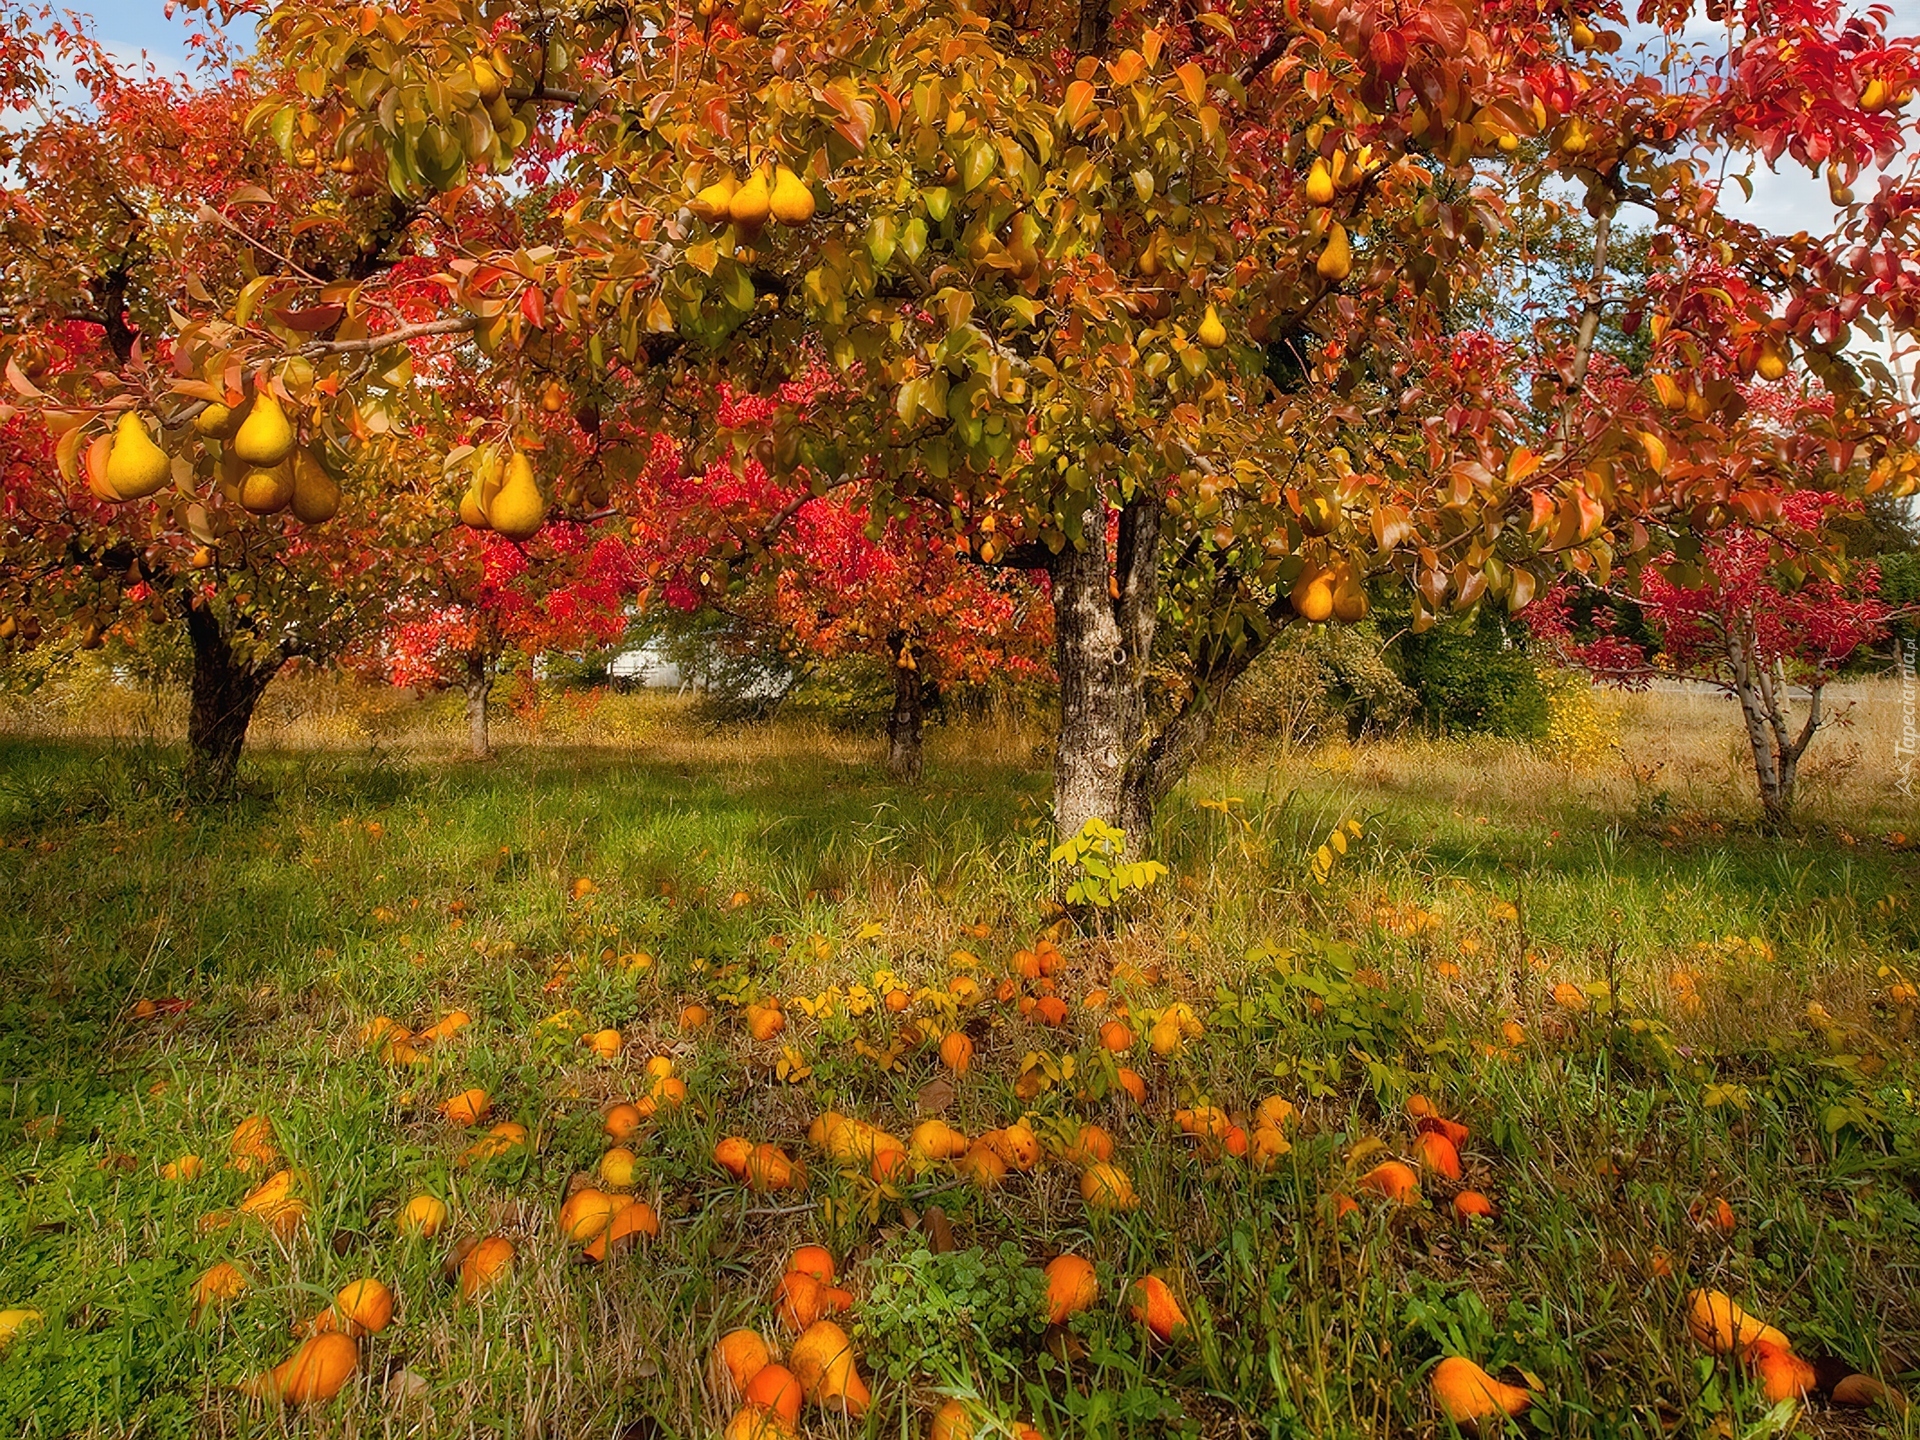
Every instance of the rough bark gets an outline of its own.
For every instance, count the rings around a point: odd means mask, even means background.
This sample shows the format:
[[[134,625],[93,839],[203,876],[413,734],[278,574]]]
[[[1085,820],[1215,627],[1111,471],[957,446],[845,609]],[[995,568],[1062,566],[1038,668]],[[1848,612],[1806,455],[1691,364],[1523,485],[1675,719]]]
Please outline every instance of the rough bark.
[[[491,757],[489,730],[489,701],[495,678],[495,657],[482,651],[474,651],[466,654],[464,673],[461,684],[466,703],[470,756],[483,760]]]
[[[1164,509],[1158,497],[1142,495],[1123,506],[1113,553],[1109,555],[1104,514],[1091,508],[1083,518],[1083,544],[1062,551],[1051,567],[1061,711],[1055,762],[1055,823],[1060,837],[1072,836],[1095,817],[1127,831],[1135,854],[1145,848],[1152,810],[1138,772],[1147,759],[1145,682],[1153,644]]]
[[[190,602],[184,611],[193,657],[189,704],[186,781],[189,792],[204,798],[220,798],[232,792],[247,731],[258,700],[288,658],[282,649],[274,649],[259,659],[247,660],[237,653],[219,615],[202,603]]]
[[[889,774],[896,780],[914,784],[922,777],[924,765],[923,733],[924,721],[924,689],[922,675],[906,636],[896,633],[887,640],[893,657],[894,699],[887,726]]]

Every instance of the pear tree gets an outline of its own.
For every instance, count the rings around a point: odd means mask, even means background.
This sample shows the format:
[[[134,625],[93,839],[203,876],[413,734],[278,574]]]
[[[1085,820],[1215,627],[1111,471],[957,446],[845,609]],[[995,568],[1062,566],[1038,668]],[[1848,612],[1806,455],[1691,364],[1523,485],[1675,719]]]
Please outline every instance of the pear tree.
[[[1202,746],[1222,695],[1283,626],[1355,619],[1381,576],[1406,584],[1419,628],[1490,604],[1521,611],[1557,572],[1626,573],[1682,552],[1737,516],[1766,520],[1818,450],[1833,481],[1901,491],[1914,483],[1913,423],[1889,371],[1854,341],[1910,336],[1920,316],[1910,165],[1916,44],[1824,0],[1730,7],[1711,41],[1688,41],[1689,5],[1641,6],[1653,53],[1630,57],[1619,7],[1512,8],[1326,0],[1295,6],[896,0],[591,7],[416,0],[377,9],[347,0],[215,0],[256,20],[263,61],[289,85],[250,108],[244,124],[307,174],[344,173],[441,226],[423,266],[354,273],[282,265],[233,297],[179,295],[171,395],[233,405],[304,358],[319,377],[300,397],[303,427],[360,436],[384,424],[382,387],[411,356],[624,376],[625,402],[653,410],[701,447],[763,450],[788,490],[774,517],[843,490],[875,524],[931,503],[976,564],[1044,570],[1051,591],[1060,704],[1054,819],[1068,835],[1096,818],[1139,833]],[[1509,215],[1543,194],[1583,206],[1594,222],[1592,266],[1559,321],[1524,338],[1460,325],[1461,305],[1496,273]],[[1774,235],[1735,215],[1722,188],[1763,162],[1824,172],[1840,216],[1829,234]],[[780,408],[749,432],[706,401],[739,386],[767,396],[812,365],[830,366],[848,399],[825,414]],[[1606,246],[1631,215],[1667,283],[1655,295],[1610,287]],[[1755,376],[1822,396],[1791,435],[1746,408],[1741,383]],[[1613,376],[1593,360],[1601,325],[1646,326],[1656,359],[1646,375]],[[544,207],[533,229],[493,225],[481,200],[504,191]],[[719,534],[745,559],[769,543],[766,525]],[[503,398],[502,441],[512,438],[521,385]]]

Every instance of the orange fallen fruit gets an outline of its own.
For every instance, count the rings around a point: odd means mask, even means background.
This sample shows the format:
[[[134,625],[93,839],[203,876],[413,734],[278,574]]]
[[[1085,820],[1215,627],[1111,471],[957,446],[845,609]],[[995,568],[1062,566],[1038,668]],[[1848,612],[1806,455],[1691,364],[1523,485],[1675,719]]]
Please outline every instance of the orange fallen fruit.
[[[1402,1162],[1386,1161],[1371,1170],[1358,1181],[1359,1187],[1392,1200],[1403,1206],[1412,1206],[1419,1202],[1420,1196],[1417,1178],[1413,1170]]]
[[[962,1402],[950,1398],[940,1406],[932,1419],[929,1430],[929,1440],[974,1440],[976,1432],[970,1416]]]
[[[596,1189],[586,1188],[573,1193],[561,1206],[557,1217],[559,1228],[567,1239],[576,1243],[588,1243],[607,1229],[621,1204],[613,1197]]]
[[[743,1328],[725,1333],[716,1341],[709,1354],[708,1372],[710,1382],[727,1400],[738,1400],[744,1397],[747,1386],[757,1374],[771,1362],[770,1350],[764,1338],[756,1331]]]
[[[762,1192],[789,1189],[802,1190],[806,1188],[805,1171],[780,1147],[767,1142],[752,1147],[746,1166],[746,1180],[751,1189]]]
[[[299,1404],[328,1401],[342,1389],[358,1367],[358,1343],[344,1333],[328,1332],[316,1335],[301,1344],[287,1361],[239,1385],[242,1392],[254,1398]]]
[[[1812,1365],[1797,1356],[1786,1346],[1767,1340],[1759,1340],[1750,1345],[1745,1357],[1769,1402],[1776,1404],[1789,1400],[1803,1400],[1815,1385],[1815,1373]]]
[[[1463,1171],[1458,1152],[1453,1142],[1445,1135],[1436,1131],[1425,1131],[1418,1136],[1416,1144],[1422,1166],[1456,1182],[1462,1178]]]
[[[608,1226],[586,1245],[583,1252],[586,1258],[597,1263],[604,1260],[608,1255],[621,1253],[640,1241],[656,1238],[660,1232],[661,1224],[658,1214],[649,1203],[623,1197]]]
[[[1148,1275],[1133,1282],[1130,1312],[1136,1321],[1145,1325],[1154,1336],[1163,1341],[1170,1341],[1188,1322],[1170,1288],[1158,1276]]]
[[[1723,1355],[1741,1352],[1758,1343],[1765,1342],[1790,1350],[1792,1345],[1784,1333],[1748,1314],[1726,1294],[1718,1291],[1696,1290],[1690,1295],[1687,1319],[1689,1329],[1695,1340],[1715,1353]]]
[[[1462,1219],[1477,1218],[1493,1218],[1496,1214],[1496,1209],[1490,1199],[1482,1193],[1474,1190],[1462,1190],[1453,1198],[1452,1207],[1456,1216]]]
[[[441,1108],[444,1116],[455,1125],[468,1126],[483,1123],[491,1113],[491,1099],[484,1089],[472,1087],[448,1099]]]
[[[352,1282],[337,1293],[333,1306],[315,1318],[315,1331],[336,1330],[354,1337],[383,1332],[391,1322],[395,1311],[395,1298],[389,1287],[376,1278],[369,1277]]]
[[[448,1208],[444,1202],[431,1195],[422,1194],[412,1198],[396,1217],[396,1226],[404,1234],[431,1237],[441,1229],[448,1217]]]
[[[956,1159],[967,1152],[969,1139],[943,1120],[931,1119],[916,1125],[909,1140],[909,1148],[912,1153],[934,1160]]]
[[[1140,1203],[1130,1178],[1120,1166],[1110,1163],[1096,1163],[1086,1167],[1081,1174],[1080,1187],[1083,1200],[1089,1209],[1098,1213],[1133,1210]]]
[[[1051,1324],[1064,1324],[1073,1315],[1089,1309],[1097,1300],[1099,1291],[1098,1279],[1094,1266],[1084,1258],[1070,1253],[1062,1253],[1046,1265],[1048,1319]]]
[[[870,1392],[857,1370],[850,1339],[841,1326],[825,1318],[810,1325],[792,1347],[787,1361],[807,1400],[823,1409],[838,1411],[856,1419],[863,1416],[870,1402]]]
[[[514,1245],[503,1236],[491,1235],[482,1239],[471,1248],[460,1262],[459,1271],[462,1294],[467,1300],[475,1299],[511,1274],[515,1256]]]
[[[1476,1427],[1492,1417],[1517,1417],[1530,1406],[1533,1397],[1527,1389],[1507,1385],[1495,1379],[1470,1360],[1456,1356],[1442,1360],[1431,1375],[1430,1386],[1436,1404],[1454,1424],[1463,1428]]]
[[[974,1053],[974,1044],[970,1037],[961,1031],[954,1031],[944,1035],[939,1047],[939,1055],[942,1064],[955,1074],[965,1074],[970,1067]]]
[[[247,1289],[248,1281],[244,1272],[230,1262],[218,1262],[197,1278],[192,1287],[191,1292],[196,1310],[212,1305],[217,1305],[239,1297]]]
[[[791,1426],[797,1419],[805,1395],[797,1378],[784,1366],[770,1363],[758,1371],[748,1383],[744,1393],[747,1405],[764,1407],[777,1414]]]

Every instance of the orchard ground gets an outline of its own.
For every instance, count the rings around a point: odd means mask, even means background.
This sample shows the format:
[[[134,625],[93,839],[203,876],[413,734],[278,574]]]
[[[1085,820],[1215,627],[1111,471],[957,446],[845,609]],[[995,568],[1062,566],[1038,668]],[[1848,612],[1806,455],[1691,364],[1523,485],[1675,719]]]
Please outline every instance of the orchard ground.
[[[1689,1335],[1688,1292],[1717,1288],[1790,1335],[1796,1350],[1912,1390],[1920,1380],[1920,1121],[1912,985],[1920,976],[1920,808],[1896,789],[1897,689],[1863,688],[1852,725],[1816,742],[1798,831],[1761,836],[1730,706],[1685,695],[1603,701],[1559,755],[1508,744],[1410,741],[1219,757],[1165,807],[1156,850],[1171,872],[1109,923],[1061,917],[1046,853],[1047,758],[1015,724],[935,732],[926,784],[890,785],[878,744],[801,725],[716,733],[667,699],[613,699],[589,715],[554,705],[488,766],[432,754],[438,712],[346,705],[331,687],[272,691],[242,800],[215,810],[180,805],[165,746],[46,733],[0,739],[0,1080],[0,1305],[42,1312],[0,1352],[0,1431],[8,1434],[696,1436],[719,1432],[734,1410],[708,1387],[707,1348],[738,1325],[787,1343],[769,1298],[795,1245],[827,1244],[854,1299],[847,1325],[875,1400],[863,1423],[808,1410],[805,1434],[923,1435],[941,1398],[963,1396],[986,1435],[1029,1419],[1047,1436],[1444,1435],[1425,1378],[1450,1353],[1536,1391],[1524,1428],[1565,1435],[1913,1434],[1899,1409],[1773,1406],[1757,1381]],[[1139,1207],[1090,1213],[1076,1166],[1055,1154],[983,1191],[945,1162],[910,1166],[885,1187],[808,1143],[809,1122],[830,1108],[904,1136],[931,1112],[972,1137],[1026,1117],[1051,1153],[1084,1121],[1109,1130]],[[595,1266],[558,1232],[559,1203],[602,1158],[606,1107],[649,1094],[648,1059],[668,1056],[688,1095],[628,1140],[660,1237]],[[294,1327],[363,1275],[392,1286],[400,1307],[335,1400],[282,1412],[233,1388],[293,1350]],[[248,1116],[266,1116],[309,1206],[287,1240],[251,1220],[212,1225],[260,1180],[230,1166],[230,1136]],[[1462,1182],[1423,1170],[1417,1205],[1377,1200],[1358,1182],[1385,1158],[1418,1159],[1413,1093],[1468,1127]],[[1245,1119],[1270,1094],[1299,1107],[1288,1150],[1262,1171],[1174,1121],[1204,1101]],[[754,1193],[713,1163],[726,1135],[782,1145],[809,1170],[805,1192]],[[437,1108],[471,1085],[531,1132],[529,1148],[463,1167],[476,1137]],[[1046,1327],[1037,1266],[1065,1250],[1097,1265],[1100,1299],[1060,1330]],[[470,1302],[442,1271],[458,1240],[491,1232],[517,1247],[512,1277]],[[417,1030],[458,1009],[473,1023],[400,1065],[361,1034],[381,1014]],[[1150,1271],[1167,1280],[1190,1323],[1166,1344],[1130,1317],[1129,1284]],[[1046,1025],[1015,957],[1057,934],[1066,1023]],[[163,737],[169,720],[97,694],[78,716]],[[403,1239],[395,1214],[422,1192],[451,1206],[440,1236]],[[221,1260],[246,1272],[243,1294],[195,1313],[193,1282]],[[1169,1055],[1147,1045],[1152,1020],[1183,1000],[1202,1024]],[[753,1042],[738,1003],[778,997],[785,1031]],[[941,1066],[938,1039],[957,1028],[977,1047],[964,1075]],[[1450,1204],[1463,1183],[1493,1198],[1496,1219],[1461,1221]],[[1097,1038],[1123,1005],[1137,1044],[1117,1058]],[[579,1037],[617,1028],[618,1057],[596,1058]],[[1121,1064],[1145,1078],[1144,1105],[1113,1086]],[[185,1154],[206,1160],[197,1180],[162,1177]]]

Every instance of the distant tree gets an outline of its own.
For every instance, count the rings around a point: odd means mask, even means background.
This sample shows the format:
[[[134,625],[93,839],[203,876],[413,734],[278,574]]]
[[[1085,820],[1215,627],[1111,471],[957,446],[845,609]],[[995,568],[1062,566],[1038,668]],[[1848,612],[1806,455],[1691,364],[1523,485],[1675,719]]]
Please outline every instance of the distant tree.
[[[506,655],[516,650],[528,656],[612,644],[627,632],[632,611],[634,575],[630,553],[619,537],[563,520],[554,520],[531,542],[517,543],[493,534],[455,529],[438,537],[430,585],[396,608],[371,653],[361,657],[358,668],[375,670],[393,684],[435,689],[457,685],[465,696],[469,754],[482,760],[491,754],[490,699]]]
[[[861,656],[884,665],[891,678],[892,700],[887,723],[889,771],[900,779],[917,780],[923,769],[923,734],[928,697],[940,686],[1004,676],[1027,678],[1050,673],[1051,611],[1045,590],[1023,571],[982,565],[955,544],[949,519],[930,501],[907,499],[880,516],[838,491],[819,496],[772,473],[757,453],[699,461],[680,441],[655,435],[646,486],[652,502],[635,526],[657,597],[674,610],[719,607],[736,621],[712,636],[723,645],[777,656],[765,673],[801,674],[817,664]],[[757,396],[728,394],[721,401],[729,425],[763,424],[775,404]],[[833,393],[816,374],[782,388],[788,402],[830,410]]]
[[[1839,668],[1861,647],[1884,635],[1894,610],[1878,597],[1879,573],[1873,565],[1837,568],[1824,532],[1836,517],[1858,514],[1859,503],[1812,491],[1796,491],[1781,498],[1778,519],[1767,528],[1744,524],[1725,527],[1690,560],[1672,554],[1642,572],[1630,598],[1658,640],[1654,650],[1618,631],[1607,608],[1597,607],[1584,634],[1572,621],[1573,586],[1556,587],[1527,618],[1534,634],[1554,645],[1564,657],[1610,683],[1640,688],[1657,678],[1691,679],[1718,687],[1739,702],[1766,824],[1777,828],[1789,819],[1800,762],[1824,721],[1823,692]],[[1803,713],[1795,725],[1790,690],[1797,685],[1809,692]]]

